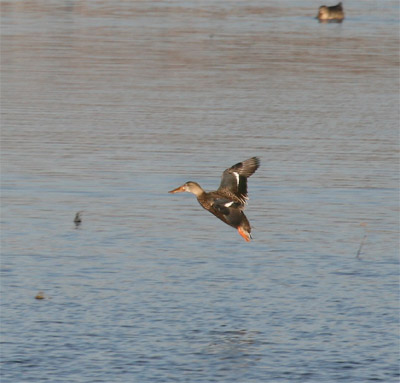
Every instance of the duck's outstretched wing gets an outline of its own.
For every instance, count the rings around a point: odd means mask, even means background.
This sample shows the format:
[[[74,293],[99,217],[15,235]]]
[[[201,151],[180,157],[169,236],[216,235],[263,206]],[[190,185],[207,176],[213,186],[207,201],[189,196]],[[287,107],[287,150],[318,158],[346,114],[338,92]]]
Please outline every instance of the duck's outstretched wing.
[[[227,169],[223,172],[220,186],[217,190],[225,195],[230,196],[234,195],[242,204],[245,204],[248,198],[247,195],[247,178],[251,176],[258,168],[260,164],[260,160],[256,157],[253,157],[242,162],[238,163]]]

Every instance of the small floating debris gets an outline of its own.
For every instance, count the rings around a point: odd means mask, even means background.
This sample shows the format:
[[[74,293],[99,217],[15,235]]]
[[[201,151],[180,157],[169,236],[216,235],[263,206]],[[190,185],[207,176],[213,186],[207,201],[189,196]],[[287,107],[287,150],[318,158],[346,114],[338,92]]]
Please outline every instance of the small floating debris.
[[[42,300],[46,298],[44,294],[44,292],[40,291],[39,291],[35,297],[35,299],[40,300]]]
[[[75,216],[74,221],[76,227],[80,225],[82,223],[81,214],[82,213],[84,212],[82,211],[78,211]]]

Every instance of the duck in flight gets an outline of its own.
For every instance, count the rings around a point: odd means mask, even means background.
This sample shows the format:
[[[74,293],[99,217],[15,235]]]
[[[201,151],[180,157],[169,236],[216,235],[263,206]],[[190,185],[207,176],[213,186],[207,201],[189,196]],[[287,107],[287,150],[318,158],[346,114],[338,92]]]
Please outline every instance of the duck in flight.
[[[189,192],[194,194],[202,207],[227,224],[237,229],[239,234],[248,242],[251,240],[251,227],[249,222],[243,211],[248,200],[247,189],[247,178],[251,176],[258,168],[260,164],[260,160],[256,156],[241,162],[237,163],[223,172],[221,182],[219,188],[215,191],[205,192],[198,183],[190,181],[173,190],[168,193]]]

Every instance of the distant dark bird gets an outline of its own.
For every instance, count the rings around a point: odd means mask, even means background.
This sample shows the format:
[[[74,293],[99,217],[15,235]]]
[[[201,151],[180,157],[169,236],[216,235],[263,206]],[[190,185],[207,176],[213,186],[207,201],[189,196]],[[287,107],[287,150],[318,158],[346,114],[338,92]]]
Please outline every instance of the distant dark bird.
[[[319,11],[317,17],[320,21],[342,21],[344,18],[344,12],[343,7],[341,2],[340,1],[337,5],[333,6],[326,6],[324,5],[319,8]]]
[[[81,214],[84,211],[80,211],[76,213],[74,220],[75,225],[78,226],[82,223]]]
[[[251,240],[251,227],[249,222],[243,211],[248,200],[247,191],[247,179],[258,169],[260,162],[257,157],[253,157],[242,162],[238,163],[227,169],[223,172],[221,182],[217,191],[205,192],[198,183],[190,181],[173,190],[168,193],[188,192],[193,193],[202,207],[227,224],[237,229],[240,235],[248,242]]]

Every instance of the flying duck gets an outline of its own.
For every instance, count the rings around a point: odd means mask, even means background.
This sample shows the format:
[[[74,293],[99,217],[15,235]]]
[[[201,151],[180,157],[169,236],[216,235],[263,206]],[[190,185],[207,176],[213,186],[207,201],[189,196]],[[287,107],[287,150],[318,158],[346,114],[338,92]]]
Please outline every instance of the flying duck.
[[[202,207],[227,224],[237,229],[239,234],[248,242],[251,240],[251,227],[249,222],[243,211],[248,200],[247,189],[247,178],[251,176],[258,168],[261,162],[258,157],[253,157],[242,162],[237,163],[223,172],[221,182],[219,188],[215,191],[205,192],[199,184],[195,182],[189,181],[177,188],[170,191],[168,193],[189,192],[194,194]]]

